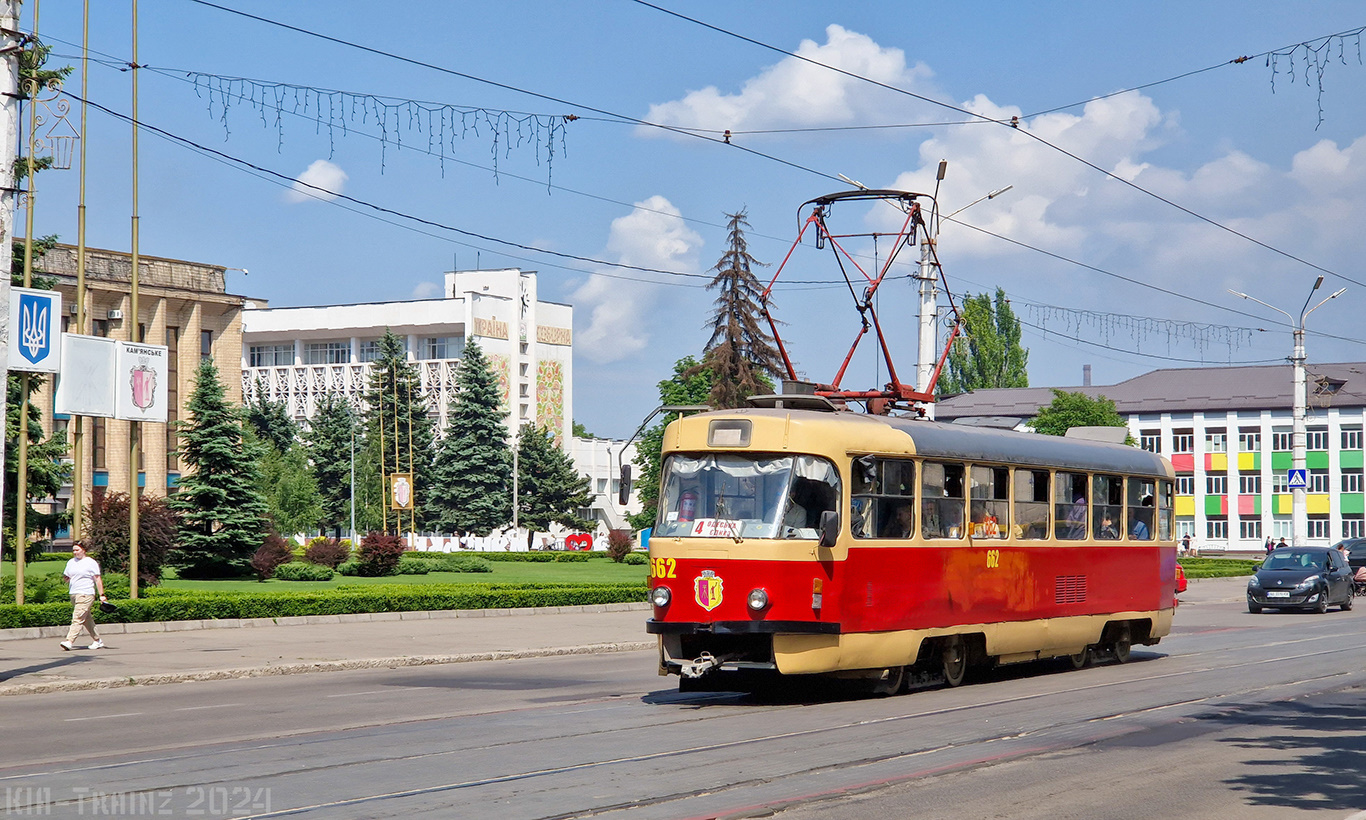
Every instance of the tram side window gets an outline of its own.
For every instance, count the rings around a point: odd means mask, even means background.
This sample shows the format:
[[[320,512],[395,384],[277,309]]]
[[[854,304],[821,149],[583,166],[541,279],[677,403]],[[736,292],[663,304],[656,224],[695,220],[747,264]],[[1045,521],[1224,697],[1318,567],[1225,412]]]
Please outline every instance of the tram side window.
[[[922,535],[926,538],[960,538],[963,530],[965,465],[927,462],[923,465],[921,525]]]
[[[1016,533],[1018,538],[1031,540],[1048,538],[1049,528],[1049,496],[1050,476],[1048,470],[1030,470],[1017,468],[1015,472],[1015,501]]]
[[[1087,512],[1088,507],[1087,476],[1082,473],[1060,472],[1055,473],[1055,537],[1064,540],[1081,540],[1086,538]]]
[[[780,538],[814,539],[819,537],[820,520],[824,511],[837,511],[839,507],[840,481],[837,470],[833,464],[821,458],[803,455],[794,457],[792,480],[780,529]]]
[[[1123,532],[1123,480],[1121,476],[1097,475],[1093,479],[1093,499],[1094,509],[1092,518],[1095,538],[1102,540],[1118,540]]]
[[[1010,532],[1009,505],[1009,470],[1003,467],[973,466],[971,470],[970,508],[971,534],[973,538],[1006,538]]]
[[[907,459],[884,459],[869,455],[854,460],[851,529],[855,538],[911,538],[914,533],[912,524],[915,480],[915,463]]]
[[[1131,540],[1148,541],[1154,538],[1155,489],[1155,482],[1149,479],[1129,478],[1127,482],[1128,536]]]
[[[1158,539],[1165,541],[1171,540],[1174,536],[1173,529],[1174,500],[1173,495],[1173,485],[1171,481],[1163,480],[1158,482],[1159,491],[1158,520]]]

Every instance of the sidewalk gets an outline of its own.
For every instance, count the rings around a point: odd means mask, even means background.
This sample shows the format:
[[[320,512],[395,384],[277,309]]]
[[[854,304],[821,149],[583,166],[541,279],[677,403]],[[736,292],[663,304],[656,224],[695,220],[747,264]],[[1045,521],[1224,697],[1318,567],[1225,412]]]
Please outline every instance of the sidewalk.
[[[1188,588],[1186,592],[1178,594],[1178,598],[1182,605],[1216,603],[1242,602],[1246,600],[1246,591],[1249,575],[1231,577],[1188,579]]]
[[[129,626],[163,631],[122,631],[119,624],[100,630],[107,649],[87,650],[89,635],[83,633],[74,652],[59,648],[65,629],[16,630],[0,637],[0,696],[298,673],[639,650],[655,647],[656,641],[645,633],[648,603],[513,610],[419,612],[348,616],[325,616],[272,620],[212,622],[213,629],[200,622]]]

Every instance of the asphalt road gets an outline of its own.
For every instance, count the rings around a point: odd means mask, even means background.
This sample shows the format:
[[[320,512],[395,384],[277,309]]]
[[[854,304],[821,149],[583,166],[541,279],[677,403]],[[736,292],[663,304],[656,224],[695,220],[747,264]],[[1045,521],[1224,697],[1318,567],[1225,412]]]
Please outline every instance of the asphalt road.
[[[1223,818],[1348,817],[1366,805],[1366,617],[1359,613],[1248,615],[1239,603],[1207,603],[1180,608],[1175,633],[1156,648],[1135,648],[1131,663],[1065,671],[1062,664],[1029,664],[997,670],[966,686],[877,699],[810,690],[788,700],[677,694],[674,680],[654,676],[652,653],[638,652],[192,683],[13,697],[0,700],[6,741],[0,747],[0,812],[49,816],[553,818],[585,816],[662,818],[771,815],[787,818],[903,816],[922,818]]]

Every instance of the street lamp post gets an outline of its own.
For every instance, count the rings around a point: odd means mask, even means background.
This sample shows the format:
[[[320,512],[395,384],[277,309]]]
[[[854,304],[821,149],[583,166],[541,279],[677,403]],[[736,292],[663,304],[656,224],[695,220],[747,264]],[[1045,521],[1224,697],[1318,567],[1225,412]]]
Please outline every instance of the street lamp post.
[[[1324,277],[1318,276],[1300,312],[1298,323],[1293,315],[1247,294],[1229,289],[1231,294],[1260,304],[1287,317],[1293,336],[1293,347],[1291,361],[1293,367],[1292,456],[1292,470],[1306,476],[1306,414],[1307,396],[1304,364],[1306,360],[1304,341],[1305,324],[1309,314],[1327,302],[1343,294],[1347,288],[1340,289],[1310,308],[1309,304],[1314,294],[1322,285]],[[1307,539],[1307,486],[1303,483],[1292,488],[1292,542],[1294,546],[1304,546]]]

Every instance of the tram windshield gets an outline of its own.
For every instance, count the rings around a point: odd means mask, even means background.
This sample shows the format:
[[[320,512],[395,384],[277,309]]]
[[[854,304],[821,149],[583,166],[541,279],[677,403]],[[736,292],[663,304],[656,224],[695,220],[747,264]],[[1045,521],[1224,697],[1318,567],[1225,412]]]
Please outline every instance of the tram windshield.
[[[818,539],[821,512],[837,509],[840,490],[838,471],[830,461],[812,456],[755,456],[735,454],[672,455],[664,462],[658,520],[654,532],[655,537],[701,537]]]

